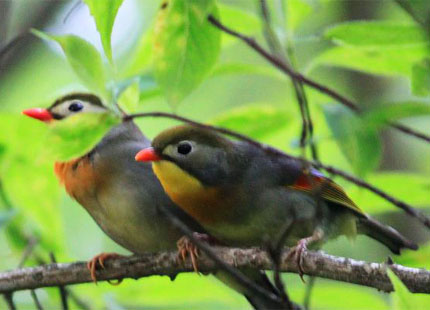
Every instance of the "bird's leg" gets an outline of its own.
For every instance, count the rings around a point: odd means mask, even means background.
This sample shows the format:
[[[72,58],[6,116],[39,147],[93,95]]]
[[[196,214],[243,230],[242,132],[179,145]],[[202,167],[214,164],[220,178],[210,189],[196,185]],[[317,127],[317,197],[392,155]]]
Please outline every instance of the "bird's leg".
[[[90,271],[91,277],[95,284],[97,284],[96,270],[99,265],[103,270],[105,268],[104,261],[108,259],[114,259],[121,258],[125,257],[125,256],[115,253],[102,253],[100,254],[95,256],[87,263],[87,267]],[[123,280],[118,280],[118,282],[113,283],[115,282],[108,281],[110,284],[115,285],[119,285],[122,281]]]
[[[303,265],[303,255],[307,250],[308,245],[309,245],[318,241],[322,240],[324,235],[323,231],[319,229],[316,229],[313,234],[312,236],[306,238],[300,239],[295,247],[291,249],[290,253],[288,254],[287,259],[290,259],[292,256],[296,262],[298,267],[299,275],[302,281],[305,282],[303,276],[304,272]]]
[[[199,249],[188,237],[184,236],[177,241],[178,254],[178,259],[180,263],[185,262],[187,256],[189,255],[191,260],[194,271],[199,274],[197,259],[199,256]],[[216,240],[209,235],[200,233],[194,232],[192,236],[200,241],[210,244],[213,244]]]

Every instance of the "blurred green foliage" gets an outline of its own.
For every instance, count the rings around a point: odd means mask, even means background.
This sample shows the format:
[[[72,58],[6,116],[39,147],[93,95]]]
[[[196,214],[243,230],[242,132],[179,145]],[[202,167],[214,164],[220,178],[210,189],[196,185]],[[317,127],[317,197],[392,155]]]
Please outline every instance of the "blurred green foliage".
[[[258,2],[235,0],[189,0],[149,1],[127,0],[101,1],[84,0],[86,5],[69,12],[70,7],[51,13],[60,19],[70,13],[69,22],[48,24],[44,32],[32,30],[37,36],[59,44],[65,57],[43,42],[29,41],[24,54],[0,71],[0,180],[1,269],[10,269],[16,267],[30,239],[37,238],[39,242],[27,265],[37,264],[36,256],[48,261],[47,255],[51,250],[61,262],[88,259],[102,251],[126,252],[107,238],[79,205],[66,196],[53,175],[53,159],[67,159],[87,152],[110,127],[117,122],[115,103],[128,112],[157,110],[169,111],[236,130],[295,155],[303,155],[298,143],[302,125],[300,113],[290,80],[243,44],[212,27],[204,17],[209,13],[219,16],[226,25],[263,42],[261,17],[256,9]],[[352,20],[349,1],[301,0],[269,0],[272,25],[283,48],[297,57],[296,69],[356,100],[364,111],[360,117],[313,89],[305,88],[314,125],[314,140],[323,162],[357,174],[396,197],[424,210],[430,208],[430,145],[387,129],[385,123],[393,120],[400,121],[423,132],[430,132],[430,97],[429,36],[425,12],[430,8],[421,1],[411,1],[406,11],[403,0],[375,5],[363,0],[363,6],[374,6],[372,16],[362,21]],[[71,289],[92,308],[121,309],[129,308],[222,309],[249,309],[246,301],[211,277],[182,274],[172,283],[168,278],[153,277],[135,281],[127,280],[119,288],[103,283],[98,286],[90,284],[76,286]],[[311,309],[344,309],[346,300],[350,309],[425,309],[429,298],[408,293],[396,277],[391,275],[397,293],[389,295],[368,288],[318,279],[312,296]],[[21,109],[41,105],[47,107],[58,97],[71,91],[91,91],[101,96],[114,113],[88,118],[73,118],[53,129],[18,115]],[[424,243],[429,240],[429,233],[381,198],[336,178],[345,187],[351,198],[367,212],[393,222],[404,233]],[[387,251],[360,237],[354,245],[339,239],[328,246],[330,253],[363,259],[384,261]],[[424,246],[419,252],[409,252],[394,260],[411,266],[428,268],[429,246]],[[137,121],[144,133],[151,137],[175,122],[165,119],[145,119]],[[306,288],[295,275],[283,275],[293,300],[301,301]],[[36,291],[45,308],[56,308],[60,304],[57,289],[51,288]],[[34,305],[28,292],[20,292],[14,296],[20,309],[33,309]],[[99,35],[91,37],[87,28],[77,36],[74,31],[83,21],[92,21],[92,27]],[[12,15],[18,22],[29,4],[24,1],[17,3]],[[376,86],[374,91],[361,82],[369,78]],[[120,40],[111,34],[119,28]],[[361,74],[351,75],[352,70]]]

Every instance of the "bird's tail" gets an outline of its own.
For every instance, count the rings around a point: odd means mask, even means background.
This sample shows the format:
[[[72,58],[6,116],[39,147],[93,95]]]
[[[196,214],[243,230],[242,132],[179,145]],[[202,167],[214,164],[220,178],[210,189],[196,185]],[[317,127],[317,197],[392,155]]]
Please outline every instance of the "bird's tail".
[[[253,307],[255,309],[261,310],[278,309],[287,309],[284,303],[274,301],[270,298],[264,297],[249,291],[248,289],[244,287],[232,276],[228,273],[222,270],[218,270],[215,275],[218,279],[231,288],[240,293],[244,296]],[[278,291],[273,285],[263,271],[248,269],[240,269],[241,272],[256,284],[279,297],[280,296]]]
[[[418,250],[418,245],[402,236],[398,231],[391,227],[382,224],[375,220],[371,218],[360,218],[358,224],[358,232],[364,234],[380,242],[386,246],[395,254],[400,254],[400,250],[404,248],[415,250]]]

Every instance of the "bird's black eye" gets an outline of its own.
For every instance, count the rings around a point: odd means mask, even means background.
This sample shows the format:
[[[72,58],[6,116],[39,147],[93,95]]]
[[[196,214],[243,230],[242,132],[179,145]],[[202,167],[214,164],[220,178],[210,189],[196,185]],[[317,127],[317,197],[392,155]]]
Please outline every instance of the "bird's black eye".
[[[69,106],[69,108],[68,106],[69,111],[73,112],[77,112],[83,109],[83,104],[80,102],[72,102]]]
[[[177,147],[177,150],[179,154],[186,155],[190,153],[192,149],[192,146],[190,142],[184,141],[185,142],[180,142]]]

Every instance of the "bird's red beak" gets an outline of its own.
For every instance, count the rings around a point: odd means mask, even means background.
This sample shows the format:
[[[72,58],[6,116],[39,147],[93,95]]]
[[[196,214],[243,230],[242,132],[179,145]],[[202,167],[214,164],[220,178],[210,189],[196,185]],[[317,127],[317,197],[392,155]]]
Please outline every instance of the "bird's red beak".
[[[27,109],[23,111],[22,110],[22,114],[26,115],[32,118],[37,119],[44,122],[48,122],[54,119],[53,118],[52,114],[46,109],[40,108],[30,108],[32,109]]]
[[[157,161],[161,160],[161,157],[160,156],[156,154],[155,150],[151,147],[149,147],[147,148],[142,150],[137,153],[135,157],[135,160],[141,162]]]

